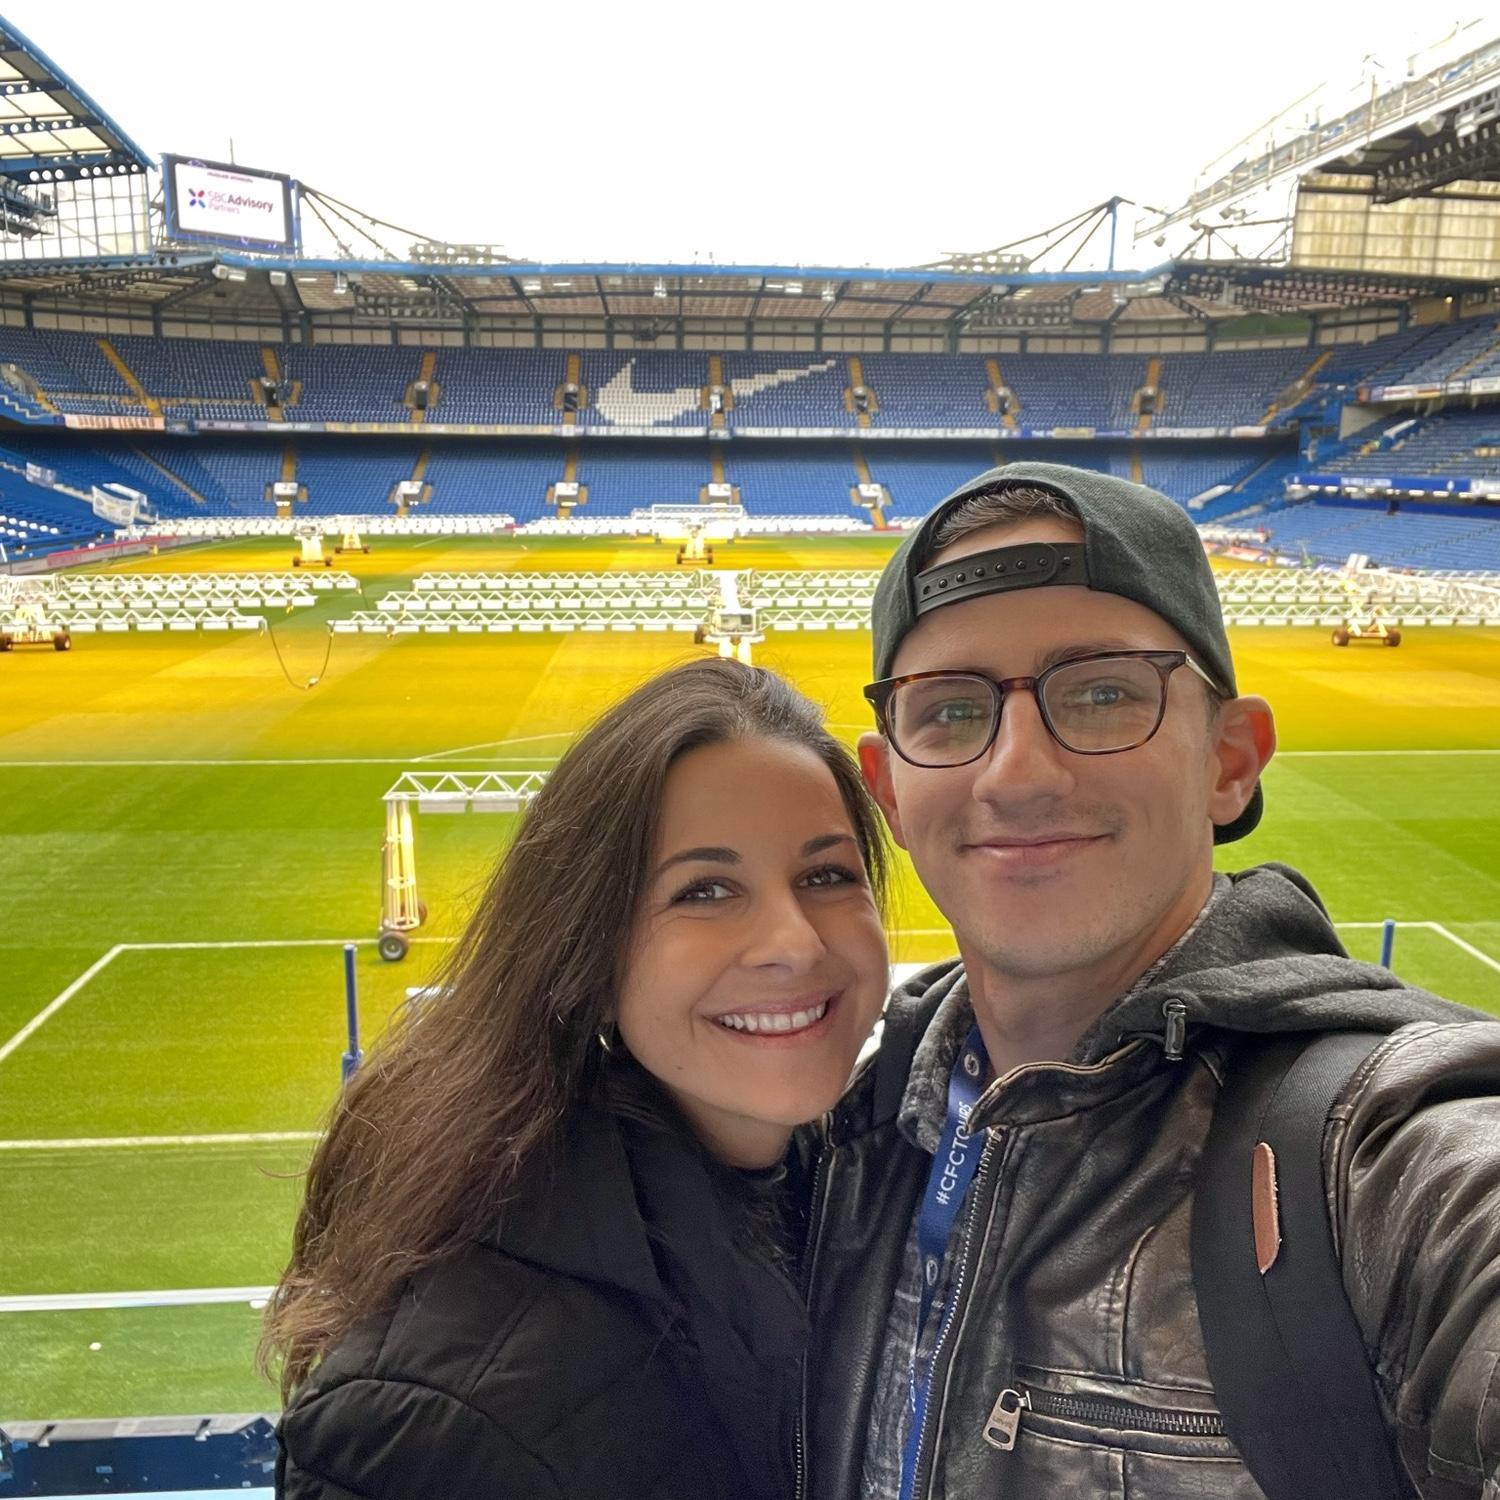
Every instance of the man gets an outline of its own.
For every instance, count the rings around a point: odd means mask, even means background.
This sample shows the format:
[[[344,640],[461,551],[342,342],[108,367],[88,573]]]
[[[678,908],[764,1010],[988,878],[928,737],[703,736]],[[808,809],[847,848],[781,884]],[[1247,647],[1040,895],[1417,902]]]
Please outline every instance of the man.
[[[1195,1170],[1224,1081],[1268,1036],[1354,1030],[1390,1033],[1342,1093],[1321,1151],[1347,1296],[1369,1357],[1403,1492],[1434,1500],[1500,1498],[1500,1026],[1347,958],[1314,891],[1296,871],[1270,864],[1228,878],[1212,871],[1213,846],[1246,835],[1261,817],[1260,774],[1275,748],[1271,708],[1239,693],[1212,576],[1194,526],[1179,505],[1123,480],[1055,465],[1022,462],[986,473],[942,503],[903,544],[881,578],[873,612],[876,732],[859,743],[866,780],[956,938],[960,959],[926,970],[891,999],[881,1051],[835,1116],[815,1195],[808,1264],[814,1330],[803,1489],[817,1500],[1051,1500],[1080,1495],[1142,1500],[1262,1496],[1220,1420],[1199,1320],[1190,1243]]]

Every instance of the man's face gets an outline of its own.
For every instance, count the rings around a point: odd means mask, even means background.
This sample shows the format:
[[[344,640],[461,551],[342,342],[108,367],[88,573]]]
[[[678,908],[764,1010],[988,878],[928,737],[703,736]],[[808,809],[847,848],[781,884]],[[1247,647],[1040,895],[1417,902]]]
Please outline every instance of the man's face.
[[[1067,975],[1126,988],[1189,924],[1209,891],[1213,821],[1227,822],[1239,813],[1271,748],[1268,710],[1262,736],[1252,735],[1233,705],[1211,719],[1205,684],[1187,667],[1171,673],[1163,722],[1147,744],[1116,754],[1089,756],[1068,751],[1051,739],[1030,691],[1007,693],[996,740],[987,754],[966,766],[934,769],[908,765],[877,735],[861,740],[861,758],[868,780],[929,894],[952,926],[971,970],[978,962],[1017,981]],[[937,669],[976,670],[996,679],[1036,675],[1058,660],[1105,650],[1184,649],[1187,643],[1158,615],[1134,601],[1076,586],[1047,586],[969,599],[926,614],[901,642],[891,673],[896,676]],[[1077,523],[1045,516],[972,533],[934,556],[934,563],[1010,544],[1082,540]]]

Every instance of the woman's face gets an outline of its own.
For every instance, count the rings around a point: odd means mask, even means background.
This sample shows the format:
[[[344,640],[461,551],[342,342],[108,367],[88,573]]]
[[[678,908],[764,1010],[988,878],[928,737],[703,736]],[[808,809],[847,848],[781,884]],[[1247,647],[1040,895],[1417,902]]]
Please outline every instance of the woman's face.
[[[676,759],[666,779],[654,855],[637,918],[615,1016],[621,1036],[635,1058],[668,1089],[703,1142],[722,1159],[743,1167],[770,1165],[784,1153],[791,1128],[820,1116],[836,1102],[881,1008],[887,988],[888,962],[882,927],[866,878],[855,833],[831,772],[811,749],[777,740],[754,738],[695,748]]]

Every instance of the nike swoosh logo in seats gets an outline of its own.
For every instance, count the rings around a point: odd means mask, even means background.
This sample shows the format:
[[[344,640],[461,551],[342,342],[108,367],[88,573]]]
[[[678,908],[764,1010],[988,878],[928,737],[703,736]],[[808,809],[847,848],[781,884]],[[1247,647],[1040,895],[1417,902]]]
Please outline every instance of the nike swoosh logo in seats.
[[[662,424],[699,407],[701,395],[700,387],[681,387],[665,391],[637,391],[633,384],[634,360],[630,360],[595,393],[593,407],[612,425],[638,427]],[[838,361],[830,359],[809,367],[781,369],[733,379],[730,383],[736,402],[752,397],[760,392],[832,369]]]

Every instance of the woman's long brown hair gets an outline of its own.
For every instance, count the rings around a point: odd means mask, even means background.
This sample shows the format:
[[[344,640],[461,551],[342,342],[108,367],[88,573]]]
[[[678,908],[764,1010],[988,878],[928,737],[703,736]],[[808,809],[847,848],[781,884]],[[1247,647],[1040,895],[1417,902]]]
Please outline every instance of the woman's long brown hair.
[[[259,1352],[263,1371],[280,1359],[282,1396],[287,1396],[356,1321],[390,1303],[405,1277],[478,1239],[491,1228],[524,1167],[553,1140],[565,1113],[594,1077],[634,914],[653,848],[665,776],[675,757],[693,747],[761,735],[806,746],[827,764],[848,812],[878,902],[884,896],[886,867],[882,824],[848,752],[824,729],[818,709],[773,673],[722,659],[701,659],[655,676],[605,713],[563,756],[528,810],[419,1013],[395,1020],[339,1098],[310,1165],[291,1258],[268,1307]]]

